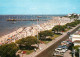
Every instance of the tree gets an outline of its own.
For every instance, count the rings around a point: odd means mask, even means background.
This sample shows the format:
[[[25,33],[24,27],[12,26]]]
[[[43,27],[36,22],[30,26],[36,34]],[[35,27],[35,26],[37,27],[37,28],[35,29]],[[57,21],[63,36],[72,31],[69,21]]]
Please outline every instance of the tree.
[[[39,35],[39,39],[42,40],[46,39],[47,36],[53,36],[53,35],[52,31],[46,30],[47,31],[42,31],[37,35]]]
[[[77,20],[76,18],[75,23],[78,24],[80,23],[80,20]]]
[[[67,26],[74,27],[75,27],[75,24],[73,23],[68,23]]]
[[[57,31],[57,33],[63,31],[65,31],[65,27],[64,27],[60,25],[56,25],[56,26],[52,28],[52,31]]]
[[[67,23],[66,26],[74,27],[79,23],[77,21],[73,21],[75,22]]]
[[[19,48],[15,43],[11,43],[9,44],[5,44],[1,46],[0,47],[0,56],[3,57],[16,57],[16,53]]]
[[[72,18],[70,19],[74,18],[78,19],[80,17],[78,15],[73,13],[74,14],[70,14],[72,15],[68,17]]]
[[[38,40],[37,39],[37,38],[33,36],[28,36],[28,37],[20,39],[21,40],[19,40],[15,42],[21,46],[25,46],[30,48],[32,44],[36,44],[40,41]]]
[[[63,28],[66,29],[68,27],[65,25],[63,25]]]
[[[80,46],[75,46],[73,47],[75,50],[75,56],[78,57],[79,57],[79,48]]]

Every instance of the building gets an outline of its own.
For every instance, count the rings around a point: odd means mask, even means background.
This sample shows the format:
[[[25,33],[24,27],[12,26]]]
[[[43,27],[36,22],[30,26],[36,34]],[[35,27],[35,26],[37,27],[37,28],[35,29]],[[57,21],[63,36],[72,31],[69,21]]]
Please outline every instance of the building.
[[[74,35],[70,35],[69,39],[71,39],[74,44],[74,46],[80,45],[80,35],[76,34],[78,35],[72,34]]]

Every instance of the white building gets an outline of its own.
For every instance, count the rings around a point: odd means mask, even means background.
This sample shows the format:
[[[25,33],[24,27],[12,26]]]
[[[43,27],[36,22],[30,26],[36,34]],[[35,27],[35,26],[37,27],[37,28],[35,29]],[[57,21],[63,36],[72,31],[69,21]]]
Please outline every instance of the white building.
[[[74,35],[70,35],[69,39],[71,39],[74,44],[74,46],[80,45],[80,35],[78,35],[72,34]]]
[[[80,19],[80,15],[78,19],[79,21]]]

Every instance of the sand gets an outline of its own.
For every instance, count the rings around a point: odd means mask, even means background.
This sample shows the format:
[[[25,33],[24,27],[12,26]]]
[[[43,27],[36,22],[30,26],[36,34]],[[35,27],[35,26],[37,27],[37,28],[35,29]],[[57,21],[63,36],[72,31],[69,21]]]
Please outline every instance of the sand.
[[[0,43],[5,43],[3,44],[8,43],[15,42],[15,41],[20,39],[23,38],[27,37],[28,36],[33,36],[37,35],[40,31],[48,30],[52,29],[55,25],[66,25],[64,24],[69,23],[73,21],[74,20],[70,20],[70,18],[66,17],[61,17],[63,18],[59,17],[53,17],[53,19],[48,21],[45,23],[44,23],[37,25],[26,27],[22,27],[17,30],[13,32],[8,34],[1,37],[0,38]],[[6,41],[7,41],[7,42],[6,43]]]

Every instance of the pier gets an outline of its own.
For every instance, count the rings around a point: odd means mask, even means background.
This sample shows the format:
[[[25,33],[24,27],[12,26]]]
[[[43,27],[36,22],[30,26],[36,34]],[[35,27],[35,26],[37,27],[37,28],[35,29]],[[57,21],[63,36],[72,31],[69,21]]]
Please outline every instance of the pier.
[[[46,19],[8,19],[5,21],[49,21]]]

